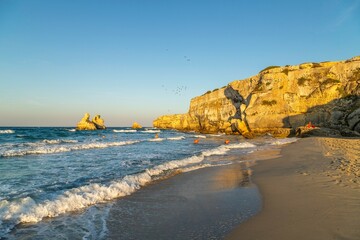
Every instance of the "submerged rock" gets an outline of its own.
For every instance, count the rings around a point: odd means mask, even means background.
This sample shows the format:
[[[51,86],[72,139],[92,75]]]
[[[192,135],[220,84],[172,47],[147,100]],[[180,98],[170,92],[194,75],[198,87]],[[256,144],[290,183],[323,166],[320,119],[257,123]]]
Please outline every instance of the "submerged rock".
[[[78,122],[76,130],[93,130],[102,129],[106,129],[105,124],[104,126],[104,121],[105,120],[101,119],[100,115],[96,115],[93,119],[94,120],[90,121],[90,115],[89,113],[85,113],[84,117]]]
[[[191,100],[188,113],[162,116],[153,121],[153,127],[176,129],[184,131],[196,131],[206,133],[213,133],[222,132],[228,134],[241,134],[247,137],[269,133],[275,136],[285,137],[295,133],[296,129],[311,122],[318,127],[335,129],[348,135],[352,132],[360,133],[360,57],[355,57],[346,61],[314,63],[305,63],[294,66],[275,66],[266,68],[254,76],[243,80],[237,80],[221,88],[210,91],[201,96],[196,97]]]

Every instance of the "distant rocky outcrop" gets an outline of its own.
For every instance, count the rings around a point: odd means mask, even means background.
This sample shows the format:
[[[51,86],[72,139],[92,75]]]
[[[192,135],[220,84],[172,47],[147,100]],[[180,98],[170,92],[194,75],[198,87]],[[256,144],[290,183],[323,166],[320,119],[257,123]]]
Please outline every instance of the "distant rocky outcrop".
[[[104,126],[104,121],[105,120],[101,119],[100,115],[96,115],[93,119],[94,120],[90,121],[90,114],[88,113],[87,112],[77,125],[77,130],[91,130],[106,129],[105,124]]]
[[[106,129],[105,124],[104,126],[104,121],[101,117],[100,115],[96,115],[93,119],[92,121],[95,125],[97,129]]]
[[[139,129],[143,127],[139,124],[140,123],[134,122],[132,126],[133,129]]]
[[[311,121],[317,128],[334,129],[347,136],[360,134],[360,57],[355,57],[346,61],[314,63],[305,63],[293,66],[271,66],[261,71],[255,76],[242,80],[233,81],[226,86],[206,93],[192,99],[188,113],[162,116],[153,121],[154,127],[176,129],[186,131],[195,131],[207,133],[223,132],[229,134],[243,134],[246,138],[267,133],[283,137],[295,134],[295,130]]]

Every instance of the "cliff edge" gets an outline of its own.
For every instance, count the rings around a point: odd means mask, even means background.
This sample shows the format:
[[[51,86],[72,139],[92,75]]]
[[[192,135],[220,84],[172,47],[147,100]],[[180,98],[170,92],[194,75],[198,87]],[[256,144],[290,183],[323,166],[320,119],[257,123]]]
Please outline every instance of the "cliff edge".
[[[255,76],[242,80],[237,80],[230,83],[225,87],[208,92],[191,100],[188,113],[162,116],[153,121],[153,126],[158,128],[209,133],[222,132],[228,134],[241,134],[247,137],[269,133],[275,136],[285,137],[295,133],[296,129],[309,123],[317,127],[330,129],[334,132],[344,135],[359,135],[360,128],[360,56],[345,61],[313,63],[305,63],[293,66],[271,66],[261,71]]]

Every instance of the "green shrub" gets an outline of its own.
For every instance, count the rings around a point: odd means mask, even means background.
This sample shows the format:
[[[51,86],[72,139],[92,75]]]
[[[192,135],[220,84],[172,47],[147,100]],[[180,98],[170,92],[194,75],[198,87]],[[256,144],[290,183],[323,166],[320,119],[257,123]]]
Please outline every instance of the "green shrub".
[[[260,73],[270,69],[276,68],[280,68],[280,66],[269,66],[264,69],[260,71]]]
[[[342,98],[349,96],[348,95],[345,91],[345,90],[343,86],[339,87],[338,86],[336,90],[339,92],[339,93]]]
[[[261,83],[258,83],[255,88],[254,91],[263,91],[263,85],[262,87]]]
[[[353,74],[349,79],[349,81],[356,81],[360,80],[360,68],[356,68],[353,72]]]
[[[276,104],[278,102],[275,100],[270,100],[272,101],[264,100],[262,101],[262,105],[271,106]]]
[[[297,80],[299,86],[304,86],[302,85],[306,84],[304,83],[310,79],[304,78],[306,77],[302,77]]]
[[[336,79],[329,78],[327,79],[324,81],[323,80],[323,84],[331,84],[340,83],[340,80]]]
[[[321,64],[317,63],[311,63],[314,65],[312,67],[314,68],[321,67]]]
[[[282,70],[282,74],[283,73],[287,75],[288,75],[289,70],[290,69],[286,68]]]

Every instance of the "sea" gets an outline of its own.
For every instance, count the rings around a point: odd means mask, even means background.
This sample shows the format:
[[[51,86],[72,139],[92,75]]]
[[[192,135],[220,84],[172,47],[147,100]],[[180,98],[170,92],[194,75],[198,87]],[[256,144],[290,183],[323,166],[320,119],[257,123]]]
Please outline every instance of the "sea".
[[[0,127],[0,239],[109,239],[108,218],[114,204],[163,179],[171,178],[175,175],[202,169],[228,165],[241,161],[240,157],[262,149],[271,148],[294,141],[294,139],[278,139],[267,136],[253,140],[248,140],[238,136],[228,136],[221,134],[204,134],[149,128],[135,129],[120,127],[96,131],[81,131],[68,127]],[[261,197],[255,187],[249,189],[261,203]],[[124,214],[122,222],[135,221],[129,216]],[[226,139],[230,140],[230,144],[224,144]],[[199,144],[194,144],[195,139],[199,140]],[[258,209],[248,216],[252,217]],[[235,218],[234,224],[238,223]]]

